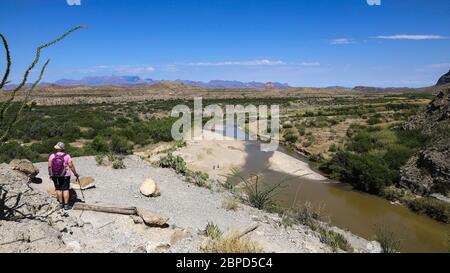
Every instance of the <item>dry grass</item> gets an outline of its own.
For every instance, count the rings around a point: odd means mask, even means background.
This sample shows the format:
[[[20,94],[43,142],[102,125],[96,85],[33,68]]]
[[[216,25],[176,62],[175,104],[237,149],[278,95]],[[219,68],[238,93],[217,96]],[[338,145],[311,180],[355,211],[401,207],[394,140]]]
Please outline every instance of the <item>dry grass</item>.
[[[236,231],[232,231],[216,239],[208,238],[206,242],[201,249],[203,252],[210,253],[262,253],[263,251],[262,247],[260,246],[258,242],[248,237],[240,237],[240,233]]]
[[[239,207],[239,203],[237,199],[236,201],[236,198],[230,198],[228,199],[223,201],[222,206],[224,208],[229,211],[237,211]]]

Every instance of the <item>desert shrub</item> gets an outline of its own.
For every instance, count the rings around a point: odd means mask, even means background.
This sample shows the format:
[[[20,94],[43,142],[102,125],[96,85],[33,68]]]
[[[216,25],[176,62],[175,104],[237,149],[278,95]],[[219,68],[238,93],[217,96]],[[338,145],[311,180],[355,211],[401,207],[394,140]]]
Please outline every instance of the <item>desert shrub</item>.
[[[324,159],[323,155],[320,153],[313,153],[315,154],[311,154],[309,157],[309,160],[313,162],[322,162]]]
[[[298,129],[298,132],[300,136],[304,136],[306,133],[306,128],[303,126],[300,127],[296,129]]]
[[[353,154],[349,152],[340,151],[335,154],[331,160],[321,165],[320,169],[326,173],[330,174],[331,177],[350,183],[354,187],[359,190],[377,194],[380,193],[383,188],[392,184],[393,178],[395,176],[394,172],[390,169],[382,159],[368,154],[363,155],[357,154]]]
[[[125,169],[126,167],[126,166],[123,161],[123,158],[121,157],[114,157],[116,158],[112,161],[112,165],[113,169]]]
[[[328,150],[329,152],[333,152],[333,153],[337,151],[337,147],[336,144],[332,144],[329,148]]]
[[[81,132],[81,137],[87,139],[94,139],[96,137],[97,133],[96,131],[92,129],[88,129],[88,130]]]
[[[120,154],[127,154],[131,153],[132,147],[132,146],[126,138],[122,136],[115,135],[111,138],[110,149],[113,153]]]
[[[414,153],[414,149],[399,144],[395,144],[390,146],[383,158],[386,163],[393,169],[398,170],[404,165],[413,154]]]
[[[36,152],[32,150],[25,146],[23,146],[16,142],[8,142],[1,145],[0,146],[0,163],[8,163],[13,159],[27,159],[31,161],[35,161],[39,159],[39,153]]]
[[[422,198],[417,198],[413,199],[408,202],[408,207],[414,211],[423,214],[427,215],[439,221],[446,223],[450,223],[450,204],[444,201],[429,197]]]
[[[314,231],[318,232],[321,242],[326,244],[330,246],[336,253],[339,249],[348,252],[353,252],[353,248],[344,236],[330,229],[330,228],[327,224],[323,222],[324,218],[322,211],[323,207],[315,209],[310,202],[306,202],[302,207],[297,210],[296,214],[296,219],[300,223],[310,228]]]
[[[171,133],[171,130],[173,123],[177,120],[173,118],[162,118],[160,119],[155,119],[148,122],[147,123],[146,131],[145,131],[155,142],[164,141],[168,142],[173,140]]]
[[[298,139],[299,135],[296,129],[292,128],[288,129],[284,132],[284,140],[290,143],[295,143]]]
[[[104,163],[104,155],[102,154],[98,155],[96,155],[95,158],[97,165],[103,165]]]
[[[310,110],[306,111],[303,115],[303,117],[313,117],[314,116],[314,112],[312,111],[308,111]]]
[[[348,252],[353,252],[353,248],[347,240],[343,235],[330,229],[325,228],[321,228],[319,231],[320,237],[321,242],[326,244],[330,246],[333,250],[333,251],[337,252],[339,249]]]
[[[212,222],[208,222],[205,228],[204,233],[208,238],[215,240],[215,239],[219,239],[222,235],[223,233],[217,225]]]
[[[158,165],[163,168],[170,168],[174,169],[177,173],[185,175],[187,172],[187,167],[185,162],[183,158],[179,156],[173,156],[170,152],[169,154],[163,157],[159,160]]]
[[[379,242],[383,253],[395,253],[399,252],[400,244],[400,242],[396,237],[394,233],[388,230],[388,228],[382,225],[379,225],[375,226],[375,240]]]
[[[273,185],[261,185],[260,176],[256,174],[253,174],[248,177],[245,177],[235,172],[234,176],[238,178],[244,185],[245,196],[244,199],[247,203],[256,208],[262,210],[271,210],[275,208],[275,204],[273,199],[277,192],[284,182],[284,179]]]
[[[61,140],[51,139],[47,139],[40,142],[34,143],[30,146],[30,149],[40,154],[50,154],[53,150],[54,152],[54,145]],[[68,144],[65,145],[68,146]]]
[[[89,145],[92,150],[99,153],[105,153],[109,151],[110,149],[110,147],[108,143],[103,136],[96,136],[93,140]]]
[[[359,153],[366,153],[370,151],[370,150],[374,148],[375,140],[371,138],[370,133],[366,131],[362,131],[353,136],[351,140],[347,145],[347,150],[352,151]]]
[[[187,181],[196,185],[200,187],[203,187],[210,188],[210,186],[208,182],[209,178],[209,175],[206,173],[200,171],[190,172],[188,170],[187,175]]]
[[[396,132],[398,139],[398,143],[400,143],[405,146],[408,147],[415,149],[419,149],[419,148],[423,147],[430,142],[430,137],[422,133],[421,131],[417,130],[397,130]]]
[[[346,151],[337,151],[330,160],[321,165],[321,170],[328,174],[333,178],[350,183],[357,189],[376,194],[383,194],[383,188],[399,182],[400,174],[400,169],[407,161],[411,156],[427,143],[428,138],[418,132],[408,132],[390,128],[382,129],[384,128],[354,125],[349,128],[347,135],[350,139],[345,147]]]
[[[201,251],[208,253],[261,253],[263,250],[257,241],[255,241],[248,237],[241,237],[239,232],[230,232],[227,234],[223,235],[216,239],[209,239],[206,244],[201,247]]]
[[[293,128],[293,126],[292,122],[288,121],[287,121],[282,124],[282,128],[286,129]]]
[[[318,222],[323,220],[323,217],[321,208],[315,209],[310,202],[305,202],[305,203],[302,207],[298,209],[297,216],[297,218],[300,223],[309,227],[313,230],[318,230],[319,226]]]
[[[404,190],[397,188],[394,186],[390,186],[392,187],[387,187],[382,190],[381,195],[385,198],[390,201],[397,201],[402,199],[405,195],[405,194]]]
[[[232,211],[236,211],[238,209],[239,205],[239,203],[237,199],[235,198],[229,198],[225,200],[224,200],[221,206],[227,210]]]

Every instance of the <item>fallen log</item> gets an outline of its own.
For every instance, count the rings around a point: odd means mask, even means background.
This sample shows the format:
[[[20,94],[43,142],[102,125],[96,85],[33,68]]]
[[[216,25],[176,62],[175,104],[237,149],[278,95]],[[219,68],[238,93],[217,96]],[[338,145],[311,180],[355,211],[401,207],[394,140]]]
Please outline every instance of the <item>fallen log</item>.
[[[137,213],[136,207],[120,207],[110,206],[92,205],[84,203],[75,203],[73,207],[74,210],[93,211],[99,212],[110,213],[128,215],[136,215]]]

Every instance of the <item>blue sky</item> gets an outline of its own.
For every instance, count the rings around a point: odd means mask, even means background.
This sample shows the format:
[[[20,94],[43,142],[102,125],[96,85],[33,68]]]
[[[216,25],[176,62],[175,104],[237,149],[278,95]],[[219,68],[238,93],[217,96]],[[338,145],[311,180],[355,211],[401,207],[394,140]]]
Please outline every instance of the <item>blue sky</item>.
[[[368,85],[373,86],[425,86],[434,84],[439,76],[450,70],[450,2],[446,0],[381,0],[381,6],[370,6],[363,0],[278,0],[149,0],[145,1],[81,0],[81,5],[68,5],[66,0],[2,0],[0,10],[0,30],[9,40],[13,61],[12,81],[17,81],[34,55],[35,47],[54,38],[59,34],[76,25],[88,25],[89,29],[80,30],[62,42],[46,50],[42,56],[52,59],[43,81],[53,81],[63,78],[77,79],[87,76],[112,75],[136,75],[143,78],[164,79],[208,80],[273,81],[286,82],[294,86]],[[0,62],[2,70],[5,64],[3,58]]]

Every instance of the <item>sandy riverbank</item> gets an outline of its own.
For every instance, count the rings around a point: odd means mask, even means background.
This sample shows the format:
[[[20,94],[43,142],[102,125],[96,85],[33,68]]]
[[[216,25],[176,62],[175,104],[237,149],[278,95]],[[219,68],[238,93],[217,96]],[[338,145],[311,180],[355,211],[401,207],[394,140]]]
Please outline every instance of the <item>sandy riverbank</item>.
[[[208,173],[212,177],[223,177],[231,174],[233,170],[239,170],[244,166],[249,155],[246,146],[246,142],[229,137],[222,137],[219,133],[206,130],[203,130],[203,139],[191,140],[186,141],[186,146],[174,153],[183,157],[187,164],[189,169]],[[294,176],[304,176],[312,180],[323,181],[327,180],[323,176],[311,169],[307,163],[279,151],[274,151],[268,161],[268,169],[280,172]]]

